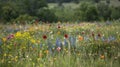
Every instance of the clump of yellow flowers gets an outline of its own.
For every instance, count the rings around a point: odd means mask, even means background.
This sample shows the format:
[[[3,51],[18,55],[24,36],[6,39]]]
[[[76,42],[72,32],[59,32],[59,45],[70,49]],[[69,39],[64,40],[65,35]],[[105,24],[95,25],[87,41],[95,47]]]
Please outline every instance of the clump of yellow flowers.
[[[27,32],[23,32],[17,31],[19,32],[15,33],[15,39],[17,39],[24,40],[22,39],[27,40],[28,40],[32,42],[32,43],[36,43],[36,40],[31,36],[29,32],[25,31]]]

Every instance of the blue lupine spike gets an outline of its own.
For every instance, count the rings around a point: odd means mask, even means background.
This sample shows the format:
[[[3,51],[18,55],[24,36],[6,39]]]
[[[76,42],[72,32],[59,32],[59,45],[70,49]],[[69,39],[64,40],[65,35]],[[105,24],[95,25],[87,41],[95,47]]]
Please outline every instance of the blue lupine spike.
[[[40,48],[44,47],[42,46],[44,45],[40,44]]]
[[[59,46],[59,39],[57,37],[56,42],[56,46]]]
[[[95,36],[95,40],[98,40],[98,36]]]
[[[64,39],[64,46],[68,46],[68,43],[66,39]]]
[[[70,44],[71,46],[75,46],[76,40],[76,38],[71,36],[72,37],[69,37]]]
[[[108,40],[109,43],[111,41],[109,37]]]
[[[115,36],[114,38],[113,35],[111,39],[114,40],[115,40]]]
[[[110,41],[116,40],[115,39],[115,37],[111,36],[109,37]]]
[[[105,38],[103,37],[100,39],[103,41],[105,41]]]
[[[56,41],[56,45],[57,47],[61,47],[62,46],[62,42],[57,38]]]
[[[48,38],[47,44],[48,48],[51,48],[52,43],[51,42]]]
[[[60,40],[60,46],[58,47],[62,47],[62,42]]]

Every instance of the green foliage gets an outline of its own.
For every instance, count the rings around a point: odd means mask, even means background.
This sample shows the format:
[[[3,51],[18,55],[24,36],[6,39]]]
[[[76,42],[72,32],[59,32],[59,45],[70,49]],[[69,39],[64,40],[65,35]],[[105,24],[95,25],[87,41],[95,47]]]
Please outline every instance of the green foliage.
[[[111,8],[112,9],[111,18],[114,19],[120,19],[120,14],[119,16],[120,12],[120,5],[119,7]]]
[[[74,10],[70,7],[56,7],[52,9],[55,13],[55,14],[58,18],[59,21],[71,21],[75,20],[74,17],[75,19],[74,14]]]
[[[49,8],[47,4],[46,0],[4,0],[0,0],[0,23],[3,22],[14,22],[10,20],[13,20],[21,16],[22,15],[28,14],[29,16],[38,17],[38,20],[43,21],[53,22],[54,20],[54,22],[58,20],[61,21],[91,21],[108,20],[118,19],[120,18],[119,14],[120,10],[119,6],[115,7],[112,0],[104,0],[106,1],[98,0],[55,0],[57,1],[53,0],[47,0],[48,2],[57,2],[54,4],[57,4],[53,6],[52,5],[53,9]],[[73,3],[72,4],[73,5],[68,5],[68,3],[67,2],[71,2]],[[67,4],[64,4],[65,1]],[[56,5],[59,4],[58,6]],[[117,2],[116,0],[115,2]],[[83,3],[84,2],[86,3]],[[71,3],[70,3],[69,4],[71,4]],[[112,5],[114,6],[111,6]]]
[[[39,9],[37,12],[37,17],[39,17],[39,20],[47,22],[46,21],[52,22],[57,20],[57,18],[54,13],[54,12],[46,8],[41,8],[43,9]]]
[[[22,3],[24,6],[22,6],[24,9],[26,14],[27,13],[30,15],[35,16],[38,9],[45,7],[47,7],[47,2],[46,4],[45,0],[23,0]]]
[[[7,3],[4,5],[2,5],[1,10],[1,18],[6,21],[11,21],[11,19],[16,19],[14,18],[18,17],[19,13],[17,8],[15,4],[13,3],[7,2],[9,3]]]
[[[106,20],[111,19],[111,11],[110,6],[104,3],[101,3],[97,4],[98,13],[100,18],[101,19]]]
[[[58,20],[57,19],[54,13],[55,12],[53,12],[47,8],[47,4],[45,0],[11,0],[9,1],[0,1],[2,6],[0,6],[0,12],[1,12],[0,16],[1,18],[0,19],[2,19],[6,21],[7,22],[8,22],[15,19],[18,20],[22,19],[20,20],[22,21],[26,19],[28,19],[28,22],[31,16],[32,17],[36,17],[34,16],[39,17],[39,20],[46,21],[50,21],[50,22]],[[24,15],[24,14],[28,14],[29,15]],[[28,17],[29,17],[29,18],[25,18]],[[44,9],[45,8],[47,9]]]
[[[75,14],[79,20],[84,21],[91,21],[98,20],[98,15],[97,8],[95,7],[96,6],[89,3],[81,3],[80,7],[78,8],[77,9],[75,13]]]
[[[34,17],[27,14],[23,14],[25,15],[20,15],[19,17],[14,20],[14,21],[18,22],[16,21],[20,21],[20,23],[25,23],[27,21],[31,21],[37,19],[37,17]]]

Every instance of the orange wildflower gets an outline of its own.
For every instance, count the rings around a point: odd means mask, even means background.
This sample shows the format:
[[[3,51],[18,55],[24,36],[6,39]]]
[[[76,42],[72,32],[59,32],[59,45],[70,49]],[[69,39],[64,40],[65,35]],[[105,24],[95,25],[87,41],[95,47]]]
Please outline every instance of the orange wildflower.
[[[49,52],[50,51],[46,50],[45,53],[48,54]]]
[[[101,55],[100,58],[103,59],[106,57],[103,55]]]
[[[79,35],[78,38],[79,41],[82,41],[84,38],[83,37]]]

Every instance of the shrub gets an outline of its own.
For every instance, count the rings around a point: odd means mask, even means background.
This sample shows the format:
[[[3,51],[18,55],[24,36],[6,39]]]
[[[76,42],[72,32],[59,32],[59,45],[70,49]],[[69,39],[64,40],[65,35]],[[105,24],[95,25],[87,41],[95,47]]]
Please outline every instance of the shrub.
[[[82,21],[91,21],[98,20],[98,16],[97,7],[96,9],[95,5],[93,5],[90,3],[81,3],[80,7],[76,9],[75,15],[78,17],[76,18]]]
[[[111,13],[111,10],[109,6],[110,5],[108,5],[104,3],[100,3],[98,4],[97,5],[98,14],[101,21],[102,20],[106,20],[111,19],[111,15],[110,17]]]
[[[53,14],[55,13],[50,10],[46,8],[41,8],[43,9],[39,9],[37,12],[37,17],[39,17],[39,20],[47,22],[46,21],[52,22],[55,21],[57,21],[57,18],[55,14]]]
[[[8,3],[4,5],[2,5],[1,10],[1,19],[2,19],[8,22],[8,21],[12,21],[10,20],[17,18],[19,15],[19,13],[16,6],[14,5],[16,4]]]
[[[27,14],[23,14],[25,15],[21,15],[13,21],[16,21],[14,22],[20,21],[20,23],[25,23],[25,21],[31,21],[35,19],[37,19],[37,17],[34,17]]]
[[[120,6],[118,7],[112,7],[111,10],[112,8],[111,13],[111,18],[117,20],[115,19],[119,19],[120,17],[119,13],[120,15]]]

